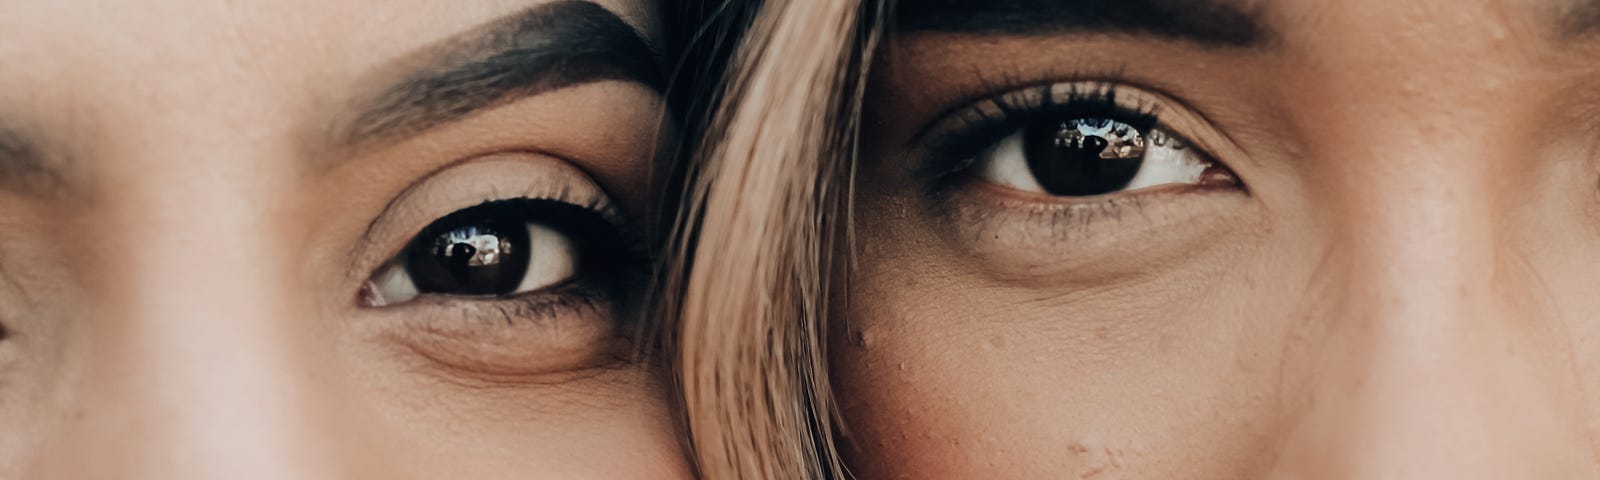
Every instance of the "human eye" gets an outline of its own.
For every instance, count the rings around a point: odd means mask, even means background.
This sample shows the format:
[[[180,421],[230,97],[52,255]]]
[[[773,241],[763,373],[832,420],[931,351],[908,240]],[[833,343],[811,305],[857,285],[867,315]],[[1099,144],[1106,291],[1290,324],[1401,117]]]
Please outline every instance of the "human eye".
[[[549,291],[566,285],[589,281],[611,267],[620,243],[620,233],[606,218],[606,213],[593,207],[547,199],[519,198],[490,201],[454,212],[429,224],[393,259],[368,282],[366,300],[376,308],[405,303],[424,295],[463,297],[476,300],[490,301]]]
[[[1182,128],[1195,128],[1192,121],[1173,125],[1163,122],[1162,113],[1172,111],[1168,100],[1129,87],[1109,84],[1063,84],[1022,89],[987,99],[954,116],[931,141],[934,160],[946,165],[944,173],[963,173],[973,178],[1023,193],[1066,199],[1111,198],[1165,188],[1192,187],[1238,187],[1238,181],[1231,171],[1202,149],[1192,145]]]
[[[428,360],[452,370],[498,381],[535,378],[598,367],[627,355],[620,349],[630,344],[621,323],[630,316],[633,289],[645,268],[640,239],[609,197],[588,175],[558,159],[534,155],[515,154],[468,162],[433,176],[404,194],[373,229],[373,235],[402,239],[371,272],[359,295],[360,304],[393,320],[384,329],[391,337]]]

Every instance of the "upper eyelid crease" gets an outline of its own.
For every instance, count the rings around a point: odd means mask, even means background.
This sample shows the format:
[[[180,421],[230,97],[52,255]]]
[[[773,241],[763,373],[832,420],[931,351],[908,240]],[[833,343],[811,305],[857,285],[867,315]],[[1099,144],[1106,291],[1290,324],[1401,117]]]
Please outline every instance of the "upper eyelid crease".
[[[1013,87],[993,87],[985,90],[1001,92],[961,101],[957,106],[934,115],[935,120],[921,127],[907,142],[907,146],[925,145],[931,142],[930,138],[951,129],[951,123],[969,122],[975,117],[982,119],[993,119],[997,116],[1006,119],[1015,119],[1029,116],[1040,108],[1089,100],[1100,101],[1127,107],[1129,102],[1117,100],[1118,90],[1133,88],[1113,80],[1086,80],[1041,82]],[[1159,104],[1141,100],[1133,104],[1130,109],[1152,121],[1159,117],[1162,109]],[[1067,92],[1057,92],[1063,88]]]
[[[917,132],[911,136],[908,145],[915,145],[925,143],[925,139],[949,119],[978,106],[1009,94],[1026,92],[1030,89],[1057,86],[1067,84],[1082,84],[1101,87],[1121,85],[1127,83],[1118,79],[1124,77],[1124,68],[1120,67],[1108,70],[1091,72],[1086,70],[1077,70],[1061,77],[1066,79],[1047,79],[1043,80],[1022,78],[1011,70],[1002,69],[999,78],[988,77],[983,69],[975,68],[969,73],[979,87],[978,93],[965,96],[955,101],[954,106],[943,109],[933,116],[934,120],[918,128]]]
[[[397,253],[400,247],[393,249],[378,249],[379,245],[395,235],[393,217],[401,214],[410,203],[418,201],[419,191],[428,188],[442,176],[464,168],[487,168],[488,162],[501,162],[497,158],[530,154],[542,155],[534,152],[504,152],[451,163],[426,174],[397,193],[365,226],[346,257],[351,260],[347,278],[360,281],[370,275],[369,269],[374,267],[358,260],[367,256],[363,252],[382,251],[381,258],[387,258]],[[520,198],[542,199],[571,204],[591,210],[629,236],[641,236],[632,230],[634,224],[604,189],[597,184],[592,185],[595,195],[583,195],[574,184],[544,185],[538,194],[528,193],[505,193],[495,185],[491,184],[485,189],[475,187],[463,198],[476,198],[475,203],[451,205],[419,225],[408,225],[403,236],[408,239],[422,230],[425,226],[450,213],[485,203]],[[536,174],[541,182],[552,182],[555,174],[518,172],[531,178]],[[571,168],[576,168],[562,160],[551,159]],[[521,161],[512,160],[506,165],[522,165]],[[585,173],[583,180],[593,182]]]

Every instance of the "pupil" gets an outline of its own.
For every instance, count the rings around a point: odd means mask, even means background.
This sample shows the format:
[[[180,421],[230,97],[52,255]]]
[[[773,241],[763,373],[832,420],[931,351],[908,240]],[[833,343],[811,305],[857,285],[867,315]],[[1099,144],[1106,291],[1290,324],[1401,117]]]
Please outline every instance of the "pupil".
[[[1139,171],[1145,156],[1146,147],[1144,135],[1136,127],[1115,120],[1099,118],[1081,118],[1058,122],[1047,122],[1029,126],[1024,132],[1024,152],[1030,171],[1048,194],[1060,196],[1089,196],[1113,193],[1127,187]]]
[[[528,268],[528,235],[526,226],[518,222],[505,222],[479,218],[457,223],[453,227],[434,229],[420,236],[409,249],[406,267],[418,289],[423,293],[460,295],[502,295],[514,292],[521,282]]]

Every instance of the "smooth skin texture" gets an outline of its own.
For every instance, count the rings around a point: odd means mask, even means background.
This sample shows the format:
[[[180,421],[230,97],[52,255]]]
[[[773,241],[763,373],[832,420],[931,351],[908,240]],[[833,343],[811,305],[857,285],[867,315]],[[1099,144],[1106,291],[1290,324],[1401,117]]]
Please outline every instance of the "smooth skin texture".
[[[610,205],[626,219],[648,216],[649,174],[664,121],[659,85],[633,78],[637,65],[594,69],[594,79],[498,93],[486,103],[458,90],[452,109],[409,109],[383,92],[496,42],[480,36],[554,1],[244,1],[76,2],[23,0],[0,4],[0,161],[0,423],[0,479],[691,478],[661,373],[630,357],[623,308],[600,300],[583,308],[443,298],[380,309],[363,306],[363,284],[423,227],[446,213],[505,196],[607,191]],[[581,11],[600,25],[625,23],[659,45],[656,4],[640,0],[600,0],[586,6],[567,5],[542,25],[572,27]],[[411,83],[413,96],[446,83]],[[430,195],[403,195],[424,182]],[[538,27],[515,38],[542,38]]]
[[[1600,477],[1600,295],[1600,106],[1600,39],[1584,28],[1594,10],[1566,0],[1278,0],[1244,3],[1218,2],[1259,24],[1259,35],[1201,22],[1178,32],[1111,21],[1091,27],[891,30],[873,69],[859,178],[852,268],[829,344],[836,395],[842,405],[848,465],[862,478],[1476,479]],[[1162,94],[1165,125],[1235,174],[1242,188],[1164,188],[1112,197],[1069,199],[1026,193],[971,178],[931,191],[916,173],[927,154],[918,132],[977,99],[1028,86],[1092,80]],[[1180,12],[1203,3],[1148,1]]]

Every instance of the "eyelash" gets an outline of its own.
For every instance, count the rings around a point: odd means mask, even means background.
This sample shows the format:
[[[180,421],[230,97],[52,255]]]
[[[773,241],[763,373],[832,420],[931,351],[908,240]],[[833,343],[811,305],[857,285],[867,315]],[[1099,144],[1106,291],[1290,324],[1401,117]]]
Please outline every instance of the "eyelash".
[[[1193,138],[1209,136],[1209,123],[1159,95],[1121,81],[1057,81],[1026,86],[990,85],[985,91],[1004,92],[969,102],[938,117],[911,140],[911,149],[921,152],[911,172],[911,179],[931,208],[972,228],[968,233],[982,237],[1040,235],[1042,242],[1080,246],[1146,228],[1155,228],[1224,204],[1230,196],[1205,196],[1207,201],[1194,202],[1188,191],[1172,190],[1124,192],[1117,194],[1079,198],[1030,196],[1025,198],[989,190],[998,188],[972,174],[977,161],[991,148],[1030,125],[1070,117],[1110,118],[1145,131],[1158,131],[1209,159],[1216,167],[1231,177],[1230,182],[1208,185],[1206,190],[1221,189],[1248,194],[1249,189],[1225,163]]]
[[[569,311],[600,307],[604,303],[625,301],[620,296],[636,280],[644,277],[650,264],[641,234],[628,227],[628,223],[605,213],[609,207],[599,204],[582,205],[562,200],[530,198],[485,201],[433,221],[437,228],[426,228],[409,239],[424,238],[451,229],[455,225],[446,221],[455,215],[470,211],[482,216],[481,209],[489,208],[493,214],[508,216],[520,223],[540,223],[570,237],[576,245],[581,245],[579,274],[570,282],[542,290],[500,297],[465,297],[425,294],[418,298],[430,306],[464,310],[464,317],[503,318],[509,323],[517,320],[550,318]],[[484,315],[482,309],[489,309],[490,315]]]
[[[942,190],[954,174],[969,169],[979,155],[1003,139],[1031,123],[1067,115],[1112,118],[1144,130],[1160,125],[1161,106],[1141,101],[1131,107],[1117,97],[1118,85],[1107,82],[1087,82],[1072,85],[1064,95],[1059,92],[1060,84],[1042,85],[1015,90],[984,99],[953,114],[955,120],[945,122],[953,125],[932,130],[924,134],[928,159],[914,174],[934,191]]]

